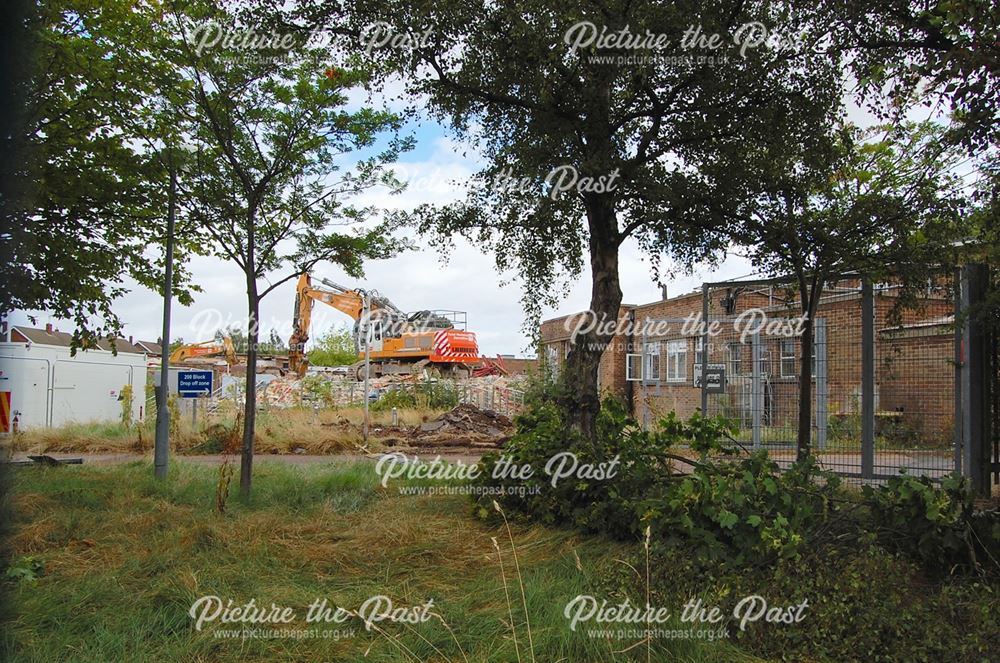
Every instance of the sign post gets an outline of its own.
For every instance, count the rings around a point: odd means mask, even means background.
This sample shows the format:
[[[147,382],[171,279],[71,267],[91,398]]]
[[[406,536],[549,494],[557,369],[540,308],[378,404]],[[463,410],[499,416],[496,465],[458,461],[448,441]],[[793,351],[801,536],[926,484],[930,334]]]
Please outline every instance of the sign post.
[[[197,422],[198,398],[212,394],[213,388],[213,372],[210,370],[190,370],[188,371],[181,371],[178,375],[178,394],[184,398],[191,398],[195,399],[192,403],[192,427],[197,428]]]

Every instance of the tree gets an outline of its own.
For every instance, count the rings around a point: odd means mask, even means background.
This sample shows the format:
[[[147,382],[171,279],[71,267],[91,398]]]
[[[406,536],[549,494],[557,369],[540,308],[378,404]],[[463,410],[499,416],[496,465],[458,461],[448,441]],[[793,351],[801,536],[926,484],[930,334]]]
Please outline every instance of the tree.
[[[735,217],[735,239],[746,248],[749,259],[766,275],[792,277],[803,322],[800,339],[799,398],[797,445],[800,460],[810,453],[811,443],[813,323],[826,284],[843,274],[859,273],[870,279],[895,282],[904,287],[925,286],[946,258],[959,232],[961,179],[953,172],[962,155],[945,140],[943,127],[930,123],[878,127],[864,131],[847,124],[794,158],[774,159],[766,180],[746,194],[757,198]]]
[[[974,152],[995,145],[1000,134],[1000,6],[992,0],[938,0],[933,2],[906,0],[825,0],[822,4],[837,47],[851,53],[852,68],[862,85],[860,90],[874,107],[899,113],[919,104],[928,104],[942,98],[954,112],[956,122],[949,134]]]
[[[149,78],[159,67],[156,58],[131,47],[133,2],[114,0],[98,3],[58,0],[45,3],[13,3],[20,13],[9,20],[22,41],[11,40],[11,88],[6,93],[2,174],[0,253],[7,277],[0,280],[0,310],[44,310],[74,322],[74,346],[91,346],[99,336],[120,337],[121,325],[112,304],[126,289],[125,276],[149,287],[159,288],[161,264],[145,255],[148,247],[159,243],[166,211],[167,175],[161,162],[142,145],[126,118],[140,109],[149,90]],[[180,259],[174,294],[183,302],[191,302]],[[179,259],[191,247],[179,245]]]
[[[358,351],[356,347],[353,333],[349,328],[341,327],[332,330],[323,335],[314,342],[314,346],[308,353],[309,364],[319,366],[340,366],[354,364],[358,358]]]
[[[287,354],[287,347],[284,341],[275,329],[269,329],[267,345],[267,351],[272,354]]]
[[[240,480],[241,495],[248,496],[251,486],[256,400],[255,380],[259,343],[259,307],[261,299],[285,282],[325,260],[338,264],[351,276],[362,277],[362,260],[387,257],[400,248],[386,223],[374,219],[374,209],[350,205],[352,196],[376,186],[398,186],[387,167],[411,142],[393,135],[375,150],[376,138],[400,130],[400,119],[392,113],[369,109],[347,110],[347,92],[365,83],[367,74],[359,68],[324,76],[329,67],[323,50],[303,44],[275,44],[260,51],[246,51],[241,45],[250,32],[238,13],[227,13],[208,4],[190,6],[186,14],[173,14],[174,42],[160,49],[183,74],[184,86],[162,92],[185,118],[184,137],[196,149],[195,166],[184,183],[191,201],[189,212],[218,256],[238,264],[244,275],[247,298],[247,382]],[[238,37],[206,46],[205,34],[224,34]]]
[[[517,3],[450,1],[419,3],[393,1],[352,3],[350,12],[304,1],[286,22],[327,14],[327,25],[350,29],[357,51],[376,49],[386,72],[405,72],[410,92],[427,101],[433,113],[479,147],[486,162],[465,202],[417,211],[420,229],[446,247],[456,234],[495,252],[498,270],[517,269],[526,286],[523,300],[532,327],[544,303],[554,303],[559,284],[580,275],[586,259],[591,271],[591,310],[598,321],[616,321],[620,308],[619,257],[623,242],[634,241],[652,258],[657,279],[665,256],[686,264],[725,247],[721,236],[710,232],[723,220],[704,200],[731,201],[744,164],[744,145],[770,142],[775,136],[807,137],[827,122],[826,109],[841,96],[835,56],[811,48],[815,27],[808,9],[775,2],[699,2],[665,3],[610,1],[576,5],[540,0]],[[599,326],[578,335],[566,361],[562,403],[575,427],[592,438],[599,405],[597,373],[600,356],[613,336],[607,326]],[[770,49],[756,39],[765,25],[801,42]],[[705,163],[727,164],[724,177],[706,178],[701,172]],[[640,41],[653,34],[653,48],[630,49],[626,42]]]

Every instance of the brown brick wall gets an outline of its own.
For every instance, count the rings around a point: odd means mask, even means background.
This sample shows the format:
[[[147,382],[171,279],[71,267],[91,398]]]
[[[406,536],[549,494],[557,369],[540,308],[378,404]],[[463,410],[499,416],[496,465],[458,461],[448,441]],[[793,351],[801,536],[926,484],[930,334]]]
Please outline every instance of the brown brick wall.
[[[918,308],[905,310],[899,320],[889,320],[895,299],[891,291],[876,293],[876,385],[878,410],[902,412],[901,421],[910,421],[914,427],[946,433],[951,428],[954,392],[954,373],[951,365],[953,336],[947,324],[927,325],[928,321],[941,321],[953,312],[953,302],[944,295],[929,298]],[[674,298],[622,309],[623,316],[634,310],[636,335],[617,338],[602,356],[599,372],[602,391],[624,397],[629,391],[625,378],[626,353],[643,353],[643,323],[648,320],[673,319],[678,321],[660,340],[660,380],[631,383],[634,416],[647,424],[673,410],[685,418],[701,406],[701,390],[693,386],[696,338],[682,335],[680,321],[702,311],[702,293],[698,291]],[[817,316],[825,321],[827,332],[827,379],[829,414],[857,412],[861,390],[861,353],[860,294],[856,292],[825,296]],[[794,426],[796,420],[799,343],[796,337],[794,376],[781,376],[780,339],[766,337],[764,348],[769,355],[768,370],[775,407],[770,426]],[[715,401],[737,412],[745,378],[730,374],[725,345],[739,339],[729,324],[719,336],[710,340],[707,361],[711,364],[727,363],[728,393]],[[781,292],[765,287],[740,293],[734,316],[754,307],[763,309],[772,317],[797,317],[797,307],[784,305]],[[682,382],[667,382],[667,351],[661,342],[684,339],[687,343],[687,379]],[[541,329],[542,344],[557,346],[560,360],[565,356],[566,320],[576,321],[578,314],[543,322]],[[715,290],[710,297],[710,320],[722,316],[721,291]],[[742,348],[740,367],[746,377],[752,373],[750,342]],[[906,332],[897,334],[890,329],[901,323]],[[919,332],[908,330],[916,324]]]

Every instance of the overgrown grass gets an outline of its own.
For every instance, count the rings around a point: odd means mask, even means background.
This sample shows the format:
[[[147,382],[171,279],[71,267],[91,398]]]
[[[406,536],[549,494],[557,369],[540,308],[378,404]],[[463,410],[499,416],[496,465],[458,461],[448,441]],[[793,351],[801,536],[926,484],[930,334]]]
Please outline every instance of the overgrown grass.
[[[5,607],[0,659],[11,661],[499,661],[517,661],[502,579],[513,596],[514,627],[521,661],[646,661],[646,646],[615,654],[635,642],[589,638],[581,628],[572,633],[562,612],[568,600],[590,592],[631,550],[624,545],[541,527],[516,527],[513,532],[532,632],[534,659],[527,649],[525,618],[507,532],[473,519],[465,496],[403,496],[394,484],[379,486],[371,464],[292,466],[261,464],[255,470],[253,498],[246,504],[231,498],[223,515],[214,509],[218,470],[175,461],[166,482],[154,481],[150,465],[141,462],[113,467],[19,467],[13,479],[11,559],[39,562],[43,570],[37,579],[5,580],[11,601]],[[203,595],[294,607],[300,618],[290,627],[303,628],[306,607],[317,597],[352,610],[373,595],[389,595],[398,605],[413,606],[431,599],[453,634],[437,619],[414,627],[382,623],[389,636],[368,631],[356,620],[334,627],[355,632],[346,638],[222,639],[214,635],[220,623],[197,632],[187,610]],[[748,660],[726,642],[658,640],[651,653],[653,661],[725,661]],[[502,548],[505,573],[502,577],[493,536]]]
[[[291,453],[298,449],[311,454],[322,454],[356,450],[362,445],[361,425],[363,421],[363,410],[361,406],[315,409],[308,408],[268,409],[258,413],[256,429],[258,453]],[[23,431],[13,438],[13,450],[28,452],[101,453],[145,453],[153,448],[155,417],[129,427],[116,422],[100,422],[78,423],[50,429],[40,428]],[[236,421],[236,408],[228,407],[211,416],[201,413],[198,424],[194,425],[190,414],[184,413],[171,434],[172,449],[182,453],[221,453],[224,440]],[[411,408],[397,410],[398,425],[415,426],[440,414],[442,409]],[[385,435],[378,429],[390,426],[392,419],[391,411],[372,412],[370,416],[374,440]]]

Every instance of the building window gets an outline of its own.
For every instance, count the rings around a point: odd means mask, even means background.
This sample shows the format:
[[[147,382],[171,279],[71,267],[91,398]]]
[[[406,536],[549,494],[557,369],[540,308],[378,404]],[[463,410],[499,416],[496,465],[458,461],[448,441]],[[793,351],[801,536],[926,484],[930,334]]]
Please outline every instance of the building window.
[[[688,344],[687,340],[677,340],[668,342],[666,347],[667,359],[667,381],[675,382],[682,381],[686,381],[688,376],[687,369]]]
[[[659,342],[650,342],[645,344],[645,365],[643,378],[648,381],[656,381],[660,379],[660,346]]]
[[[554,378],[558,376],[560,367],[560,354],[558,344],[554,343],[546,345],[546,358],[547,368],[551,376]]]
[[[794,377],[798,374],[796,358],[796,349],[797,341],[794,339],[783,339],[781,342],[780,367],[780,373],[782,377]]]
[[[698,336],[695,341],[695,364],[699,365],[704,366],[705,362],[704,341],[704,336]]]
[[[743,347],[740,342],[730,342],[727,346],[727,372],[732,376],[737,376],[741,374],[742,366],[742,351]]]
[[[626,381],[634,382],[642,380],[642,355],[636,354],[626,354]]]
[[[781,343],[780,370],[782,377],[798,377],[800,369],[796,355],[798,346],[801,345],[799,339],[783,339]],[[812,347],[812,377],[815,381],[817,373],[817,347],[815,342]]]

